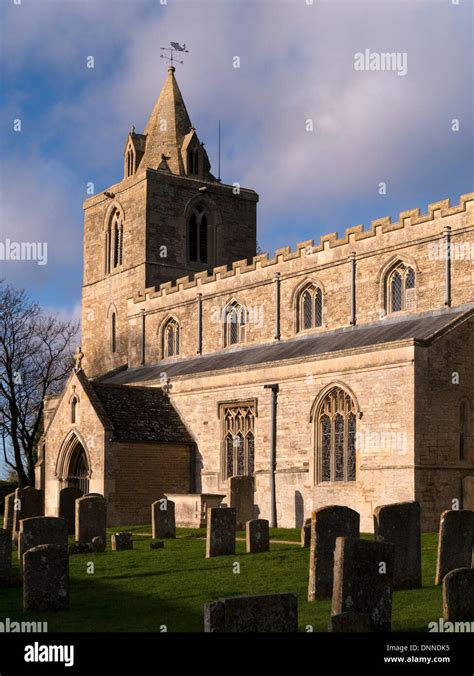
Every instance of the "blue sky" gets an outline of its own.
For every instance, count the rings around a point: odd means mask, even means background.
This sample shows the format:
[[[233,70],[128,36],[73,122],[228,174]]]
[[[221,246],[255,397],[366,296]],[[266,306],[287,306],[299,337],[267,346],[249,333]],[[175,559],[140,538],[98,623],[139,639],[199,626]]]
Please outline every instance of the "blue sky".
[[[93,182],[97,193],[122,178],[124,141],[131,124],[141,133],[167,73],[159,48],[173,41],[185,42],[190,49],[176,75],[192,120],[217,172],[217,125],[222,120],[222,179],[255,189],[260,195],[258,225],[260,246],[268,251],[362,223],[390,214],[396,220],[399,212],[449,197],[454,201],[473,189],[472,50],[472,3],[467,0],[402,0],[344,1],[274,0],[158,0],[20,0],[1,0],[1,74],[3,93],[1,105],[1,240],[48,242],[48,265],[40,266],[31,261],[1,263],[3,276],[16,285],[27,288],[34,299],[63,315],[79,316],[82,263],[82,206],[88,182]],[[354,54],[365,51],[406,53],[407,73],[354,70]],[[14,119],[21,119],[22,132],[13,131]],[[387,183],[387,194],[379,195],[379,182]],[[94,56],[94,69],[86,68],[87,56]],[[452,131],[452,119],[459,119],[459,131]],[[240,56],[240,68],[233,68],[234,56]],[[313,132],[305,130],[309,119],[313,120]]]

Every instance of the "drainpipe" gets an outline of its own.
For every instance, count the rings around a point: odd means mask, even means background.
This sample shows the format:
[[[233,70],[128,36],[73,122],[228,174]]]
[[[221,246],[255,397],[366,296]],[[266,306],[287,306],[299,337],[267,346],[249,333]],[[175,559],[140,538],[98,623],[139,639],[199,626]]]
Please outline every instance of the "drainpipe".
[[[141,360],[140,362],[141,366],[145,366],[145,312],[142,308],[141,313]]]
[[[197,354],[200,355],[202,354],[202,293],[197,293],[197,321],[198,325],[197,336]]]
[[[275,312],[275,340],[280,340],[281,337],[280,322],[281,305],[280,298],[281,295],[280,290],[280,286],[281,282],[280,273],[276,272],[274,276],[275,286],[275,305],[276,303]]]
[[[349,259],[351,266],[351,317],[350,324],[354,326],[356,323],[356,256],[355,252],[351,252]]]
[[[443,230],[445,245],[445,297],[444,304],[449,307],[451,306],[451,226],[445,226]]]
[[[276,466],[276,443],[277,421],[277,399],[279,388],[279,384],[270,384],[263,387],[267,389],[271,389],[271,418],[270,441],[270,503],[270,527],[275,528],[277,527],[276,492],[275,474]]]

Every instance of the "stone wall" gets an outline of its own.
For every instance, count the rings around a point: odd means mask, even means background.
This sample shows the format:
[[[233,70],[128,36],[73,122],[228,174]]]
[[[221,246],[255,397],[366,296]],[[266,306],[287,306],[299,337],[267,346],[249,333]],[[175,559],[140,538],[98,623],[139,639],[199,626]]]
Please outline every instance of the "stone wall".
[[[192,471],[190,446],[182,444],[145,444],[117,442],[111,444],[106,456],[106,469],[105,494],[108,500],[108,526],[136,524],[149,524],[151,520],[151,504],[167,493],[187,493],[191,491],[191,475]]]

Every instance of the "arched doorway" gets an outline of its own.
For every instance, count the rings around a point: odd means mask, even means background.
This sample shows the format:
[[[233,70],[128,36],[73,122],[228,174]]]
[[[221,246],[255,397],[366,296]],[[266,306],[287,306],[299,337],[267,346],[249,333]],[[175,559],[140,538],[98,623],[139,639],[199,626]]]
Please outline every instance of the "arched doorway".
[[[89,493],[89,469],[87,457],[84,449],[81,443],[78,440],[72,451],[68,465],[67,472],[64,483],[65,487],[79,488],[83,494]]]

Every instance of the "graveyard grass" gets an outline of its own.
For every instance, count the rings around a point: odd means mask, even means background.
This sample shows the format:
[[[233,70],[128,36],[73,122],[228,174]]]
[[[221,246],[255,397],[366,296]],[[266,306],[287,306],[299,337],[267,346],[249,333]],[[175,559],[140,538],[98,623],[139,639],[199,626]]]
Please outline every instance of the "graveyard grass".
[[[326,631],[330,610],[330,600],[307,603],[309,551],[297,545],[272,543],[269,553],[245,554],[245,541],[238,540],[236,555],[205,559],[205,530],[178,529],[176,540],[166,540],[164,549],[150,550],[151,526],[109,529],[106,553],[75,555],[70,557],[71,601],[70,610],[58,612],[22,612],[21,607],[21,589],[19,585],[0,590],[0,622],[8,617],[12,621],[47,621],[49,631],[118,632],[161,632],[164,624],[169,632],[203,631],[203,603],[227,596],[292,592],[298,595],[299,629],[306,632],[309,624],[316,631]],[[422,539],[423,589],[394,592],[392,631],[428,631],[428,623],[442,616],[441,587],[434,587],[437,534],[423,534]],[[119,530],[131,530],[134,535],[134,551],[111,552],[110,535]],[[296,529],[271,529],[271,539],[299,541],[300,531]],[[14,575],[18,577],[18,558],[14,549]],[[87,574],[88,562],[94,563],[94,574]],[[234,573],[234,562],[240,563],[240,573]]]

